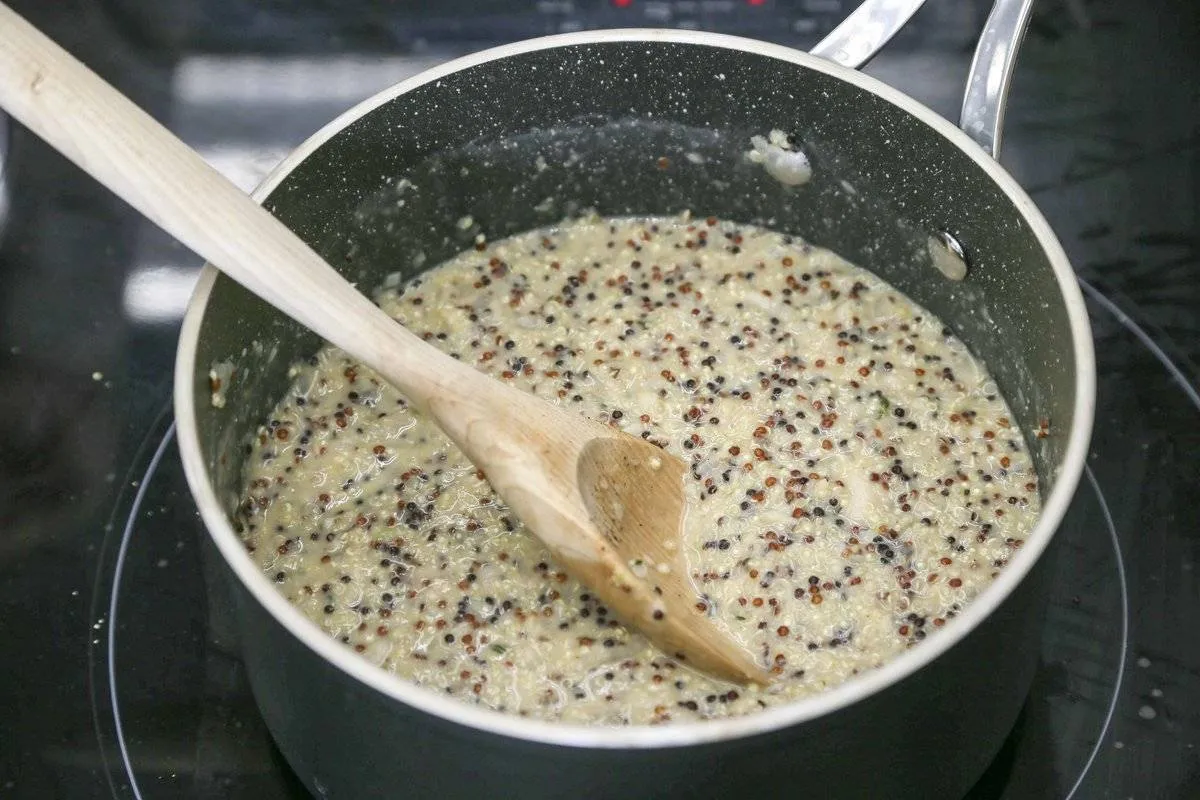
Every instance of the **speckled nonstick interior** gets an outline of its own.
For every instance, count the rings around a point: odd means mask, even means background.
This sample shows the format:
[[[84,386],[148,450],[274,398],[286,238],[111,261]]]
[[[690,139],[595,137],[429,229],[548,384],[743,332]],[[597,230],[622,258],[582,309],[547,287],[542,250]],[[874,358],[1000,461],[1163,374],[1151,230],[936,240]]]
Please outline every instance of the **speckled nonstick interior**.
[[[677,730],[616,733],[561,729],[443,705],[342,658],[294,609],[278,607],[273,588],[239,551],[226,515],[238,501],[243,445],[288,385],[288,366],[318,349],[320,340],[228,279],[206,274],[184,324],[176,395],[185,468],[203,515],[227,563],[248,630],[285,626],[292,633],[287,652],[319,652],[325,663],[311,666],[314,676],[334,664],[339,689],[378,721],[405,717],[401,704],[420,705],[450,741],[479,735],[502,755],[508,735],[537,751],[539,741],[618,750],[722,742],[834,720],[822,735],[854,727],[848,707],[875,714],[864,699],[914,677],[997,608],[1028,623],[1038,616],[1036,596],[1002,603],[1034,567],[1074,491],[1091,427],[1092,388],[1091,337],[1070,267],[1041,216],[1012,180],[954,126],[872,79],[783,48],[713,35],[622,32],[579,35],[506,48],[452,64],[386,92],[335,122],[290,158],[259,192],[268,208],[362,288],[374,287],[395,271],[407,277],[471,246],[480,232],[493,240],[590,210],[606,215],[693,213],[766,226],[802,237],[872,270],[942,318],[988,365],[1026,434],[1042,481],[1045,511],[1032,542],[954,627],[880,671],[802,706],[753,721],[669,726]],[[963,734],[988,738],[944,779],[951,793],[986,763],[1017,711],[1008,708],[1032,673],[1026,658],[995,701],[993,721],[964,722]],[[786,131],[813,161],[813,179],[805,186],[785,187],[745,158],[752,135]],[[310,787],[320,770],[279,706],[292,701],[259,679],[255,689],[273,732]],[[943,230],[965,245],[971,270],[963,282],[948,280],[932,265],[926,242]],[[238,369],[222,409],[210,404],[208,369],[228,360]],[[998,645],[1011,650],[1028,629],[1017,625]],[[648,766],[690,775],[684,760]],[[342,768],[327,758],[324,781]],[[613,768],[596,754],[597,775]],[[1030,436],[1048,421],[1050,436]],[[515,771],[514,788],[529,778]],[[759,769],[747,754],[744,769]]]
[[[377,285],[392,271],[409,276],[471,246],[478,231],[494,240],[592,208],[603,215],[696,213],[767,226],[803,237],[872,270],[941,317],[990,367],[1025,431],[1044,419],[1067,421],[1072,415],[1074,367],[1070,333],[1057,282],[1040,244],[1013,204],[969,155],[902,110],[858,87],[803,67],[717,48],[689,44],[613,42],[529,53],[464,70],[402,95],[363,116],[306,158],[271,193],[265,204],[331,263],[365,288]],[[277,399],[288,363],[320,346],[316,337],[225,278],[215,286],[197,354],[199,401],[205,401],[207,365],[237,354],[248,341],[279,348],[236,403],[243,413],[233,439],[243,440]],[[785,187],[743,157],[752,135],[783,129],[811,156],[815,177],[804,187]],[[971,271],[965,282],[947,281],[932,267],[926,245],[930,234],[949,230],[967,247]],[[1036,464],[1048,481],[1067,441],[1064,436],[1037,441]],[[224,469],[215,475],[222,490],[236,491],[237,471]],[[477,224],[465,231],[456,222],[468,214]]]

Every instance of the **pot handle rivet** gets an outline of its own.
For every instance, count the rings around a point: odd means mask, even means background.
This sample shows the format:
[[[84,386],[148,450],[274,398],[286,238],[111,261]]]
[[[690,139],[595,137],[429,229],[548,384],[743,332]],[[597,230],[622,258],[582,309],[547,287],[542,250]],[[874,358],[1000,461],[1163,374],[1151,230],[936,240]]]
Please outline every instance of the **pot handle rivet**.
[[[956,237],[945,231],[938,231],[927,240],[927,250],[935,268],[950,280],[961,281],[966,277],[968,270],[968,261],[965,249]]]

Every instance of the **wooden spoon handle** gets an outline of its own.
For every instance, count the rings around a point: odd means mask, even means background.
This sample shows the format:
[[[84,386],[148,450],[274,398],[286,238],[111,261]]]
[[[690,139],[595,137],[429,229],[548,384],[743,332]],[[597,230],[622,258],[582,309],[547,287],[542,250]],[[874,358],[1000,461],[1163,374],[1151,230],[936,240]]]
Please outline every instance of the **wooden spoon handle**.
[[[451,381],[474,372],[402,328],[352,286],[295,235],[150,116],[6,6],[0,7],[0,106],[84,170],[176,238],[263,299],[381,373],[421,405]]]

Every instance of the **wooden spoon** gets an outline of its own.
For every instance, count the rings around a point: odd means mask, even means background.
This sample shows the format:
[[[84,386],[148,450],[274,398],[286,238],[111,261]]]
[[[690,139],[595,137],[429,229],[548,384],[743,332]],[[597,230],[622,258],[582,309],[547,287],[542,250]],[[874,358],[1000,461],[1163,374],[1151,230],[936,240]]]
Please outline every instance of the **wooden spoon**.
[[[135,105],[9,9],[0,4],[0,105],[100,182],[197,253],[262,298],[378,372],[429,414],[486,476],[494,488],[569,571],[603,599],[627,623],[637,627],[667,653],[693,667],[730,680],[766,682],[766,672],[703,612],[682,556],[684,463],[657,447],[502,384],[449,357],[404,329],[354,288],[295,235]]]

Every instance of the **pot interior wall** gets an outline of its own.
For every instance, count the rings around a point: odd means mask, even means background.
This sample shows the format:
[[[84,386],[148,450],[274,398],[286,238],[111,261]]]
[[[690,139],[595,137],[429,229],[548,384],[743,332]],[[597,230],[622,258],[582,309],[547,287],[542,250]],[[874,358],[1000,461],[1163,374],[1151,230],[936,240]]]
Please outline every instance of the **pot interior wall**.
[[[1075,367],[1066,311],[1048,260],[1022,216],[976,163],[922,122],[863,89],[810,69],[752,54],[693,44],[644,42],[599,44],[530,52],[470,68],[421,86],[363,116],[310,155],[272,193],[265,205],[364,290],[378,286],[391,272],[409,276],[473,245],[477,233],[495,239],[591,209],[605,215],[672,214],[687,210],[793,233],[874,271],[942,318],[989,366],[1027,436],[1044,418],[1062,432],[1071,425]],[[238,495],[243,445],[288,385],[287,366],[317,350],[320,340],[223,277],[213,291],[202,329],[196,363],[195,390],[200,437],[219,495],[231,510]],[[811,156],[815,177],[804,187],[784,187],[744,157],[751,137],[774,129],[786,131]],[[971,269],[965,282],[948,281],[932,266],[925,243],[939,229],[953,233],[967,248]],[[1048,490],[1066,445],[1066,436],[1032,440],[1036,465]],[[237,370],[221,409],[210,404],[208,369],[229,360]]]

